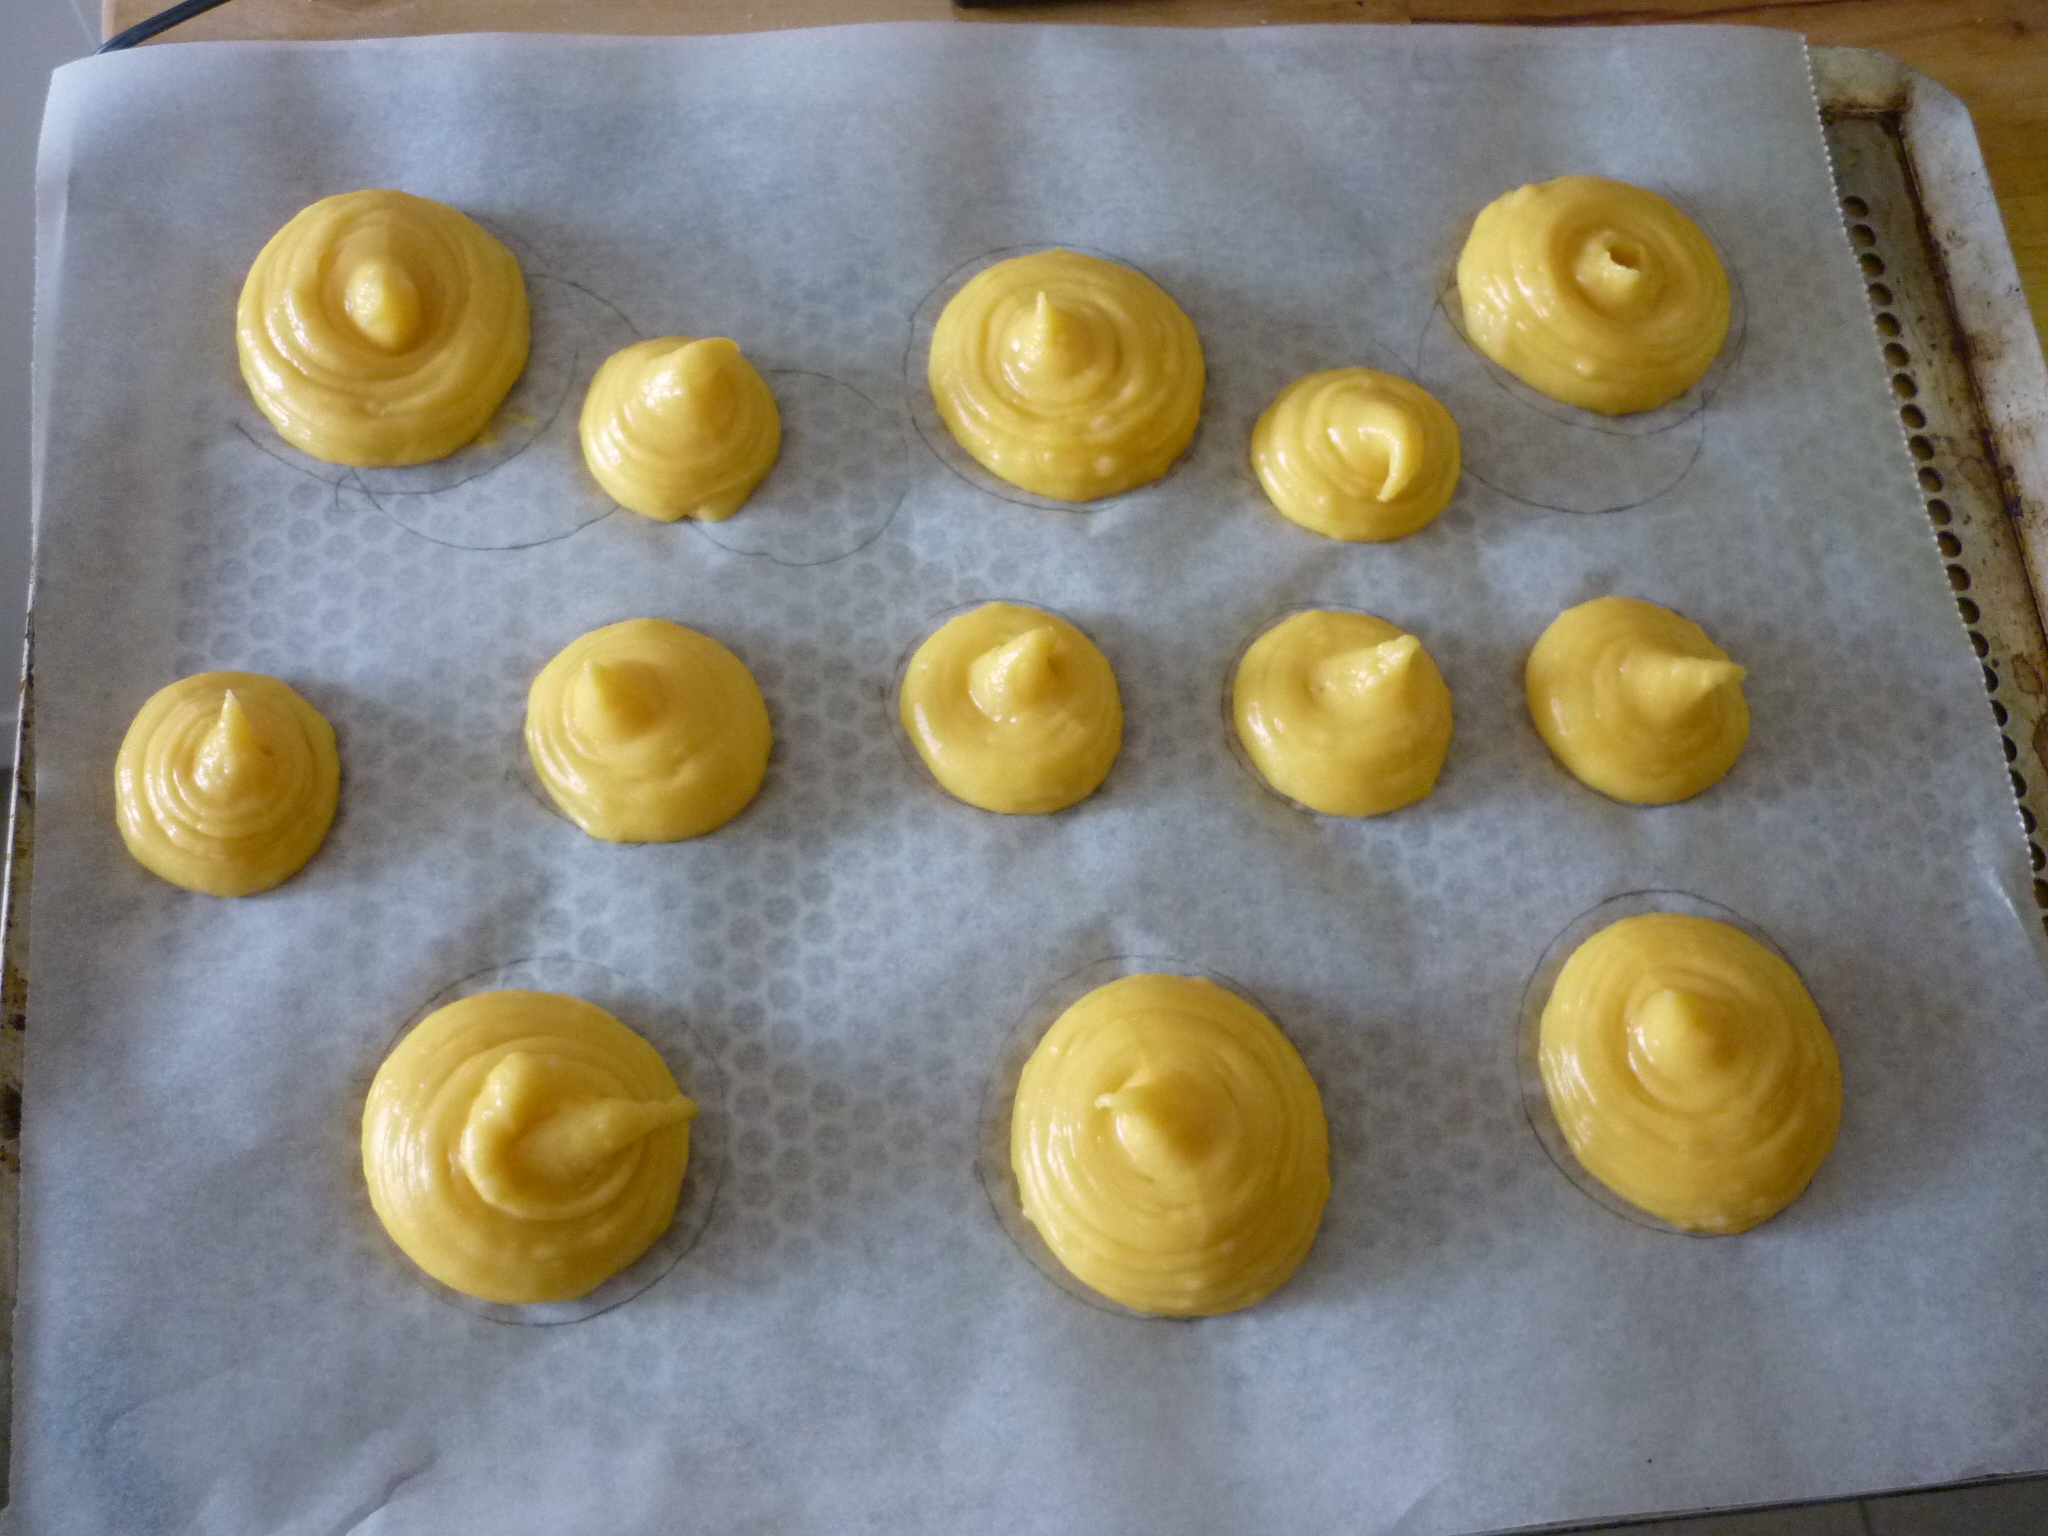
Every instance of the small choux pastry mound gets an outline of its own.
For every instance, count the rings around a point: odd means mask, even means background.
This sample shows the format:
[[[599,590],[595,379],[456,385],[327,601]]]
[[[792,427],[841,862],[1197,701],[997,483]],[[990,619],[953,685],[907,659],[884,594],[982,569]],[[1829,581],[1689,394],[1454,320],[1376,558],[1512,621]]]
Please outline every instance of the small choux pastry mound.
[[[435,1011],[408,1033],[379,1068],[364,1108],[362,1158],[373,1207],[391,1238],[427,1275],[467,1295],[507,1305],[579,1299],[645,1254],[672,1221],[689,1158],[689,1124],[696,1111],[653,1046],[606,1011],[573,996],[508,989],[474,994]]]
[[[563,812],[592,837],[615,842],[667,842],[703,835],[725,824],[751,801],[763,781],[772,740],[765,700],[740,658],[710,637],[666,620],[642,618],[608,625],[577,638],[552,659],[530,685],[525,739],[539,780]]]
[[[1335,816],[1366,817],[1384,814],[1421,800],[1431,792],[1445,760],[1453,728],[1451,696],[1433,660],[1415,637],[1374,616],[1335,610],[1313,610],[1295,614],[1262,634],[1245,653],[1234,680],[1231,709],[1241,743],[1262,776],[1276,791],[1313,810]]]
[[[900,721],[926,766],[949,794],[980,809],[1009,814],[1044,814],[1062,809],[1091,795],[1107,775],[1122,745],[1122,711],[1115,677],[1105,656],[1086,635],[1056,614],[998,601],[949,619],[920,645],[906,669],[899,700]]]
[[[1568,609],[1547,628],[1530,653],[1525,676],[1529,708],[1539,733],[1559,761],[1586,785],[1619,801],[1645,805],[1669,804],[1697,795],[1721,779],[1734,765],[1746,741],[1750,719],[1740,683],[1746,674],[1696,623],[1653,603],[1611,595]]]
[[[1329,1191],[1327,1128],[1319,1093],[1299,1054],[1269,1018],[1243,999],[1204,979],[1168,974],[1128,976],[1090,992],[1055,1021],[1023,1068],[1011,1118],[1011,1157],[1024,1213],[1065,1269],[1096,1293],[1136,1311],[1175,1318],[1212,1315],[1252,1306],[1286,1282],[1309,1253]]]
[[[1734,926],[1690,914],[1653,913],[1622,919],[1585,941],[1560,970],[1540,1022],[1539,1065],[1553,1115],[1584,1170],[1626,1202],[1687,1231],[1721,1234],[1744,1231],[1784,1209],[1806,1187],[1836,1141],[1843,1086],[1834,1044],[1809,994],[1789,964]]]
[[[1413,533],[1435,518],[1449,502],[1460,478],[1460,439],[1454,419],[1432,395],[1405,379],[1359,366],[1311,374],[1288,385],[1258,420],[1252,438],[1252,464],[1270,500],[1285,517],[1314,532],[1345,541],[1387,541]]]
[[[629,510],[656,520],[723,520],[738,510],[776,461],[781,439],[780,415],[769,387],[731,339],[675,337],[639,342],[607,358],[596,374],[582,409],[580,432],[586,464],[607,494]]]
[[[1714,249],[1694,223],[1664,198],[1646,189],[1598,176],[1575,175],[1517,188],[1480,212],[1457,264],[1457,282],[1468,336],[1481,352],[1543,395],[1608,415],[1650,410],[1675,398],[1704,376],[1723,344],[1730,318],[1730,283]]]
[[[478,437],[525,366],[529,343],[529,304],[519,265],[509,250],[462,213],[438,202],[396,191],[369,190],[328,197],[297,214],[264,246],[248,273],[237,311],[237,342],[243,376],[256,403],[288,443],[319,460],[360,467],[412,465],[442,458]]]
[[[1201,346],[1193,324],[1169,296],[1146,276],[1119,263],[1055,248],[998,262],[976,275],[947,303],[937,323],[929,354],[929,382],[939,414],[960,446],[994,475],[1027,491],[1064,501],[1086,502],[1126,491],[1161,477],[1191,440],[1199,418],[1205,377]]]
[[[322,845],[338,805],[339,765],[333,729],[317,711],[284,682],[263,674],[226,671],[196,674],[162,688],[146,702],[132,722],[116,758],[115,793],[118,826],[129,852],[152,873],[187,890],[223,897],[245,896],[274,888],[301,869]]]

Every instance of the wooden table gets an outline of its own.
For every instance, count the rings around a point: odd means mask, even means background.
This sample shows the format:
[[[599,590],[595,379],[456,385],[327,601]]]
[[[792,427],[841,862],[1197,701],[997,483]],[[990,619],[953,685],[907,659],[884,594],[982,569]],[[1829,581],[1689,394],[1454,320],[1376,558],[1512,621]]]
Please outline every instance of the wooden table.
[[[873,20],[1062,21],[1184,25],[1233,25],[1344,22],[1478,22],[1569,25],[1702,21],[1764,25],[1802,32],[1811,43],[1881,48],[1952,89],[1968,103],[2039,331],[2048,338],[2048,0],[1552,0],[1077,0],[960,11],[945,0],[236,0],[170,34],[170,38],[336,38],[492,30],[666,34],[748,31]],[[163,7],[170,0],[101,0],[108,36]]]

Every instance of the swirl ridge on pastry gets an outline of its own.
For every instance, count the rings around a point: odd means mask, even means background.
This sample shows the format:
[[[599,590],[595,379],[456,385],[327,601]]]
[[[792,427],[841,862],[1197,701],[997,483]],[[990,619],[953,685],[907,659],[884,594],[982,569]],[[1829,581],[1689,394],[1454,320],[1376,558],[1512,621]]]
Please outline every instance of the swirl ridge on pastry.
[[[675,336],[639,342],[609,357],[594,377],[582,411],[580,429],[586,464],[607,493],[627,509],[656,520],[724,520],[743,504],[776,462],[781,440],[780,414],[768,385],[731,339]]]
[[[1454,419],[1435,397],[1406,379],[1354,366],[1320,372],[1295,381],[1284,389],[1254,426],[1252,465],[1273,505],[1293,522],[1329,537],[1349,541],[1385,541],[1410,535],[1435,518],[1449,503],[1461,474],[1460,440]]]
[[[1524,669],[1528,704],[1538,732],[1561,763],[1587,786],[1625,803],[1667,805],[1700,794],[1730,772],[1748,739],[1749,715],[1741,684],[1747,673],[1695,623],[1658,604],[1610,595],[1565,610],[1540,636]]]
[[[444,457],[478,437],[524,368],[529,348],[529,307],[523,278],[513,254],[466,215],[441,203],[394,190],[368,190],[327,197],[301,211],[270,239],[251,266],[238,303],[236,335],[242,374],[257,405],[291,445],[322,461],[361,467],[414,465]]]
[[[997,262],[976,275],[945,305],[930,346],[928,379],[939,414],[958,444],[992,474],[1023,489],[1058,500],[1082,502],[1108,497],[1158,479],[1187,446],[1199,421],[1205,377],[1201,343],[1188,316],[1150,278],[1118,263],[1059,248]]]
[[[380,1067],[367,1098],[362,1123],[362,1157],[373,1206],[392,1240],[427,1274],[456,1290],[491,1302],[522,1304],[572,1300],[587,1294],[647,1251],[672,1221],[689,1158],[689,1125],[697,1106],[682,1094],[658,1051],[614,1016],[584,1000],[560,994],[504,989],[470,995],[432,1013],[405,1036]]]
[[[946,791],[971,806],[1006,814],[1045,814],[1065,808],[1092,794],[1107,775],[1121,748],[1123,716],[1114,672],[1098,647],[1080,630],[1055,614],[1023,605],[997,601],[953,617],[927,637],[911,658],[901,685],[898,717],[921,759]]]
[[[1553,1114],[1574,1155],[1589,1173],[1625,1201],[1682,1229],[1706,1233],[1739,1233],[1779,1212],[1804,1190],[1836,1141],[1843,1089],[1835,1046],[1811,998],[1790,965],[1738,928],[1696,915],[1662,912],[1623,918],[1584,941],[1559,972],[1540,1020],[1539,1066]]]
[[[752,801],[764,778],[773,737],[761,691],[743,662],[717,640],[668,620],[642,618],[607,625],[578,637],[547,663],[530,686],[524,738],[541,784],[565,814],[590,836],[613,842],[667,842],[699,836],[721,827]]]
[[[1700,380],[1721,350],[1732,307],[1727,275],[1711,244],[1687,216],[1655,192],[1605,177],[1576,175],[1521,187],[1495,200],[1479,213],[1457,265],[1457,282],[1468,336],[1480,351],[1533,388],[1560,401],[1610,415],[1639,412],[1665,404]]]
[[[1453,730],[1452,700],[1440,672],[1419,640],[1378,617],[1340,610],[1311,610],[1292,615],[1257,638],[1240,663],[1232,688],[1232,710],[1240,741],[1261,775],[1276,791],[1320,813],[1365,818],[1392,812],[1429,795],[1442,768]]]
[[[1011,1158],[1025,1215],[1064,1267],[1093,1291],[1136,1311],[1175,1317],[1214,1315],[1253,1305],[1291,1278],[1313,1244],[1329,1189],[1327,1127],[1319,1094],[1299,1054],[1272,1021],[1249,1003],[1205,978],[1144,973],[1121,978],[1089,993],[1056,1019],[1023,1068],[1011,1118]]]
[[[167,685],[146,702],[129,727],[115,762],[117,823],[130,854],[159,877],[188,890],[224,897],[251,895],[280,885],[308,862],[327,836],[339,799],[339,763],[333,730],[323,716],[285,683],[265,674],[228,671],[198,674]]]

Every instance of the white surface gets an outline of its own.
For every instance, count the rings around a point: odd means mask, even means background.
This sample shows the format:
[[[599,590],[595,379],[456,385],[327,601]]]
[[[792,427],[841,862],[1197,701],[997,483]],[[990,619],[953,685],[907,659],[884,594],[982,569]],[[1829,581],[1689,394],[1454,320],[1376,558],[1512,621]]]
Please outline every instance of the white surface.
[[[960,29],[583,45],[534,41],[193,49],[68,73],[48,173],[66,187],[47,518],[17,1479],[28,1529],[328,1530],[380,1509],[386,1530],[557,1530],[686,1504],[708,1526],[951,1528],[998,1510],[1014,1529],[1444,1531],[1925,1482],[2048,1461],[2031,1396],[2048,1363],[2030,1301],[2045,1239],[2034,1112],[2048,1086],[2028,878],[1971,662],[1904,466],[1794,42],[1744,33],[1115,35]],[[791,420],[789,485],[838,423],[917,413],[903,342],[926,291],[993,249],[1061,238],[1151,269],[1196,317],[1213,371],[1203,437],[1169,481],[1082,518],[1013,507],[963,482],[913,434],[903,509],[855,558],[805,569],[741,555],[732,542],[806,538],[797,507],[752,507],[716,538],[612,516],[525,551],[475,552],[495,512],[577,526],[587,505],[556,433],[462,487],[332,484],[265,452],[235,381],[226,319],[249,252],[303,201],[379,182],[449,198],[508,231],[567,337],[610,324],[559,288],[571,276],[647,329],[729,329],[770,366],[858,385],[869,414],[823,390]],[[361,1199],[350,1120],[396,1024],[461,974],[546,949],[609,962],[685,1008],[730,1074],[734,1167],[704,1240],[671,1277],[606,1317],[548,1332],[482,1323],[409,1284]],[[1603,518],[1535,514],[1472,480],[1437,526],[1389,550],[1334,549],[1265,511],[1239,459],[1251,417],[1290,372],[1358,357],[1442,368],[1483,407],[1486,376],[1429,321],[1436,285],[1477,203],[1522,179],[1591,167],[1669,188],[1701,213],[1746,290],[1751,325],[1710,413],[1633,453],[1540,411],[1494,410],[1471,447],[1498,475],[1655,474],[1692,431],[1699,461],[1649,506]],[[1066,973],[1128,952],[1165,952],[1237,977],[1300,1043],[1330,1102],[1338,1182],[1319,1246],[1295,1284],[1254,1313],[1188,1327],[1111,1318],[1045,1285],[999,1233],[971,1171],[982,1080],[1009,1026]],[[1519,1118],[1512,1033],[1522,981],[1551,936],[1597,899],[1640,884],[1684,885],[1759,922],[1799,960],[1841,1043],[1851,1098],[1838,1153],[1793,1212],[1744,1239],[1701,1243],[1632,1227],[1572,1191]],[[519,699],[534,668],[581,628],[639,611],[702,623],[756,666],[780,731],[768,790],[729,833],[685,849],[609,850],[546,818],[514,773]],[[136,702],[162,679],[206,664],[282,670],[336,720],[348,773],[343,816],[320,859],[277,896],[232,905],[179,896],[128,864],[108,823],[105,765]],[[1082,621],[1118,664],[1132,731],[1105,792],[1068,817],[1003,823],[942,802],[904,764],[883,699],[896,660],[938,611],[993,595],[1041,601]],[[1451,680],[1461,733],[1437,796],[1384,824],[1303,819],[1252,787],[1220,741],[1217,705],[1230,654],[1265,618],[1310,600],[1358,603],[1418,629]],[[1598,802],[1548,764],[1517,698],[1520,651],[1560,605],[1618,586],[1687,610],[1752,668],[1753,746],[1727,784],[1692,805],[1646,814]],[[854,492],[886,490],[888,454],[858,463]],[[204,116],[209,154],[181,154],[180,127]]]
[[[15,714],[29,558],[30,319],[32,306],[34,221],[33,190],[36,147],[49,71],[89,52],[96,38],[87,25],[84,0],[15,0],[7,8],[0,36],[0,736],[9,739]]]

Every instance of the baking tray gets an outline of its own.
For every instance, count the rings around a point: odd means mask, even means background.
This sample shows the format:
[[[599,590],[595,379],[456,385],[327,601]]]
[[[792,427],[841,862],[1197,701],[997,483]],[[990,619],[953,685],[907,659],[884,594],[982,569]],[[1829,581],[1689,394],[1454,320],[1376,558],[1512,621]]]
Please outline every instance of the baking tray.
[[[1938,556],[1943,562],[1982,673],[2035,874],[2034,895],[2048,925],[2048,856],[2040,826],[2048,805],[2048,651],[2037,594],[2048,584],[2048,375],[1966,108],[1950,91],[1885,55],[1861,48],[1812,49],[1812,76],[1848,237],[1858,252],[1907,447],[1914,460]],[[11,1334],[17,1263],[21,1063],[29,1007],[24,976],[34,821],[33,614],[29,616],[12,773],[7,776],[7,867],[0,887],[0,1303],[0,1498],[5,1498],[11,1418]]]

